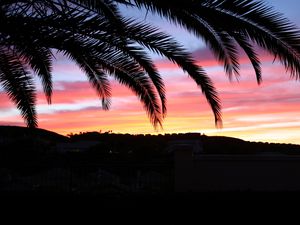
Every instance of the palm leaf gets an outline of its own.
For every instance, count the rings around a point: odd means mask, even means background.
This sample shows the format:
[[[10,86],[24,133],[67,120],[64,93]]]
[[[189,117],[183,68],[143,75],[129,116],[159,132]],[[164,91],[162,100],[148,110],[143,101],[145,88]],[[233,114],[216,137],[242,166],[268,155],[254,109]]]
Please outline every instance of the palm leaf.
[[[29,128],[30,127],[37,127],[37,120],[35,108],[36,99],[34,85],[32,80],[27,71],[23,66],[21,62],[13,55],[4,47],[0,47],[0,82],[2,86],[8,95],[11,100],[15,103],[17,107],[21,112],[22,117],[24,118]]]
[[[212,36],[200,26],[197,25],[201,23],[207,26],[211,31],[216,30],[230,34],[235,33],[235,37],[242,34],[243,43],[248,42],[247,45],[250,46],[249,41],[253,41],[261,47],[269,51],[272,55],[277,56],[282,63],[291,73],[292,77],[299,79],[300,73],[300,66],[299,46],[300,32],[295,26],[279,13],[275,12],[272,8],[266,5],[263,1],[253,0],[200,0],[196,1],[190,0],[185,1],[185,4],[178,4],[177,2],[173,4],[168,4],[167,2],[155,0],[129,0],[128,2],[133,3],[140,8],[144,7],[186,28],[201,37],[213,40]],[[216,51],[216,46],[209,44],[213,51]],[[258,68],[255,66],[256,74]],[[254,60],[250,58],[253,64]]]
[[[221,116],[221,110],[220,101],[218,97],[217,93],[211,81],[204,72],[203,69],[196,65],[194,61],[190,55],[184,49],[184,48],[177,44],[177,42],[167,35],[148,25],[140,24],[129,21],[126,27],[126,32],[129,37],[156,53],[160,54],[166,57],[171,61],[175,63],[192,77],[201,88],[214,113],[216,125],[221,126],[222,121]]]

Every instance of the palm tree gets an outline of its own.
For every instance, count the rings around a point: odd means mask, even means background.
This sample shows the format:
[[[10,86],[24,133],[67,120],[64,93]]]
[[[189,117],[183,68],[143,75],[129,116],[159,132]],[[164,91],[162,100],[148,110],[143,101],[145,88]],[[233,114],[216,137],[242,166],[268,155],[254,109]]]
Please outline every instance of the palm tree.
[[[119,11],[119,5],[149,10],[162,16],[193,33],[204,40],[213,52],[217,59],[224,64],[224,68],[230,79],[234,75],[239,76],[238,45],[244,50],[253,65],[258,83],[262,81],[260,63],[254,45],[258,45],[279,59],[294,78],[298,79],[300,74],[300,32],[291,22],[262,2],[257,0],[186,0],[182,3],[157,0],[48,0],[41,1],[21,0],[3,0],[0,4],[0,81],[5,90],[21,111],[28,125],[33,127],[37,125],[35,106],[35,90],[29,68],[42,79],[43,87],[49,103],[51,102],[52,87],[51,76],[51,66],[54,48],[77,63],[84,72],[102,100],[103,109],[108,109],[110,104],[110,89],[108,79],[108,75],[115,77],[119,82],[127,86],[137,94],[144,105],[152,123],[155,127],[161,124],[162,120],[166,113],[166,104],[164,84],[152,60],[145,52],[145,48],[166,57],[187,72],[202,90],[210,105],[214,114],[216,125],[221,123],[220,103],[215,89],[211,81],[202,68],[196,65],[190,54],[171,37],[152,26],[144,23],[139,23],[123,17]]]
[[[211,81],[201,67],[197,66],[189,53],[170,36],[147,24],[137,23],[132,20],[122,17],[114,1],[94,1],[97,10],[93,6],[92,1],[87,1],[88,5],[80,1],[45,0],[41,1],[21,0],[2,0],[0,6],[0,81],[4,89],[20,110],[29,127],[37,127],[35,104],[36,98],[32,75],[36,74],[41,79],[47,100],[51,104],[52,86],[52,69],[53,51],[56,50],[62,53],[75,62],[86,74],[91,84],[96,90],[101,100],[103,109],[108,109],[110,105],[110,88],[108,76],[113,76],[116,80],[130,88],[140,99],[154,127],[161,126],[162,120],[166,113],[165,88],[161,77],[157,69],[145,50],[146,48],[164,56],[175,63],[190,75],[201,88],[214,112],[216,123],[221,122],[220,106],[219,99]]]

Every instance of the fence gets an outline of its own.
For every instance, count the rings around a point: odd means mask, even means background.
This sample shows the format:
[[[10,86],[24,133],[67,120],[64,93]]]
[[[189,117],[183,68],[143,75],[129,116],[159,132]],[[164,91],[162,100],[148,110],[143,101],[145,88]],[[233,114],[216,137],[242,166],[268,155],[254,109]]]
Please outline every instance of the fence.
[[[138,193],[142,192],[153,193],[171,192],[173,188],[173,172],[172,165],[168,163],[129,164],[125,163],[119,163],[113,164],[93,164],[54,166],[28,165],[0,168],[0,192],[42,192],[59,193],[92,194],[115,193]]]
[[[175,179],[174,184],[175,188],[175,192],[232,191],[300,191],[300,155],[288,155],[271,153],[263,154],[243,155],[197,154],[193,154],[192,150],[184,149],[175,151],[175,165],[174,169]]]
[[[15,192],[35,192],[85,194],[103,194],[150,193],[198,192],[209,191],[300,191],[300,156],[292,155],[263,154],[243,155],[223,155],[195,154],[192,149],[181,147],[175,150],[171,160],[161,160],[156,162],[142,163],[136,163],[120,162],[116,163],[57,165],[53,166],[45,165],[22,165],[11,167],[8,166],[0,168],[0,193]]]

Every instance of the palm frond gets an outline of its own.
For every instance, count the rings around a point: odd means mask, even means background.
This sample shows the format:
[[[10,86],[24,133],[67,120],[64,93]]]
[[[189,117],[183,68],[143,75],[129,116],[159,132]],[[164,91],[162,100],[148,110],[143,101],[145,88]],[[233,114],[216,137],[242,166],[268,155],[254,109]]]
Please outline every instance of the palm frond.
[[[244,50],[252,64],[253,67],[255,71],[257,83],[260,84],[261,84],[262,80],[262,76],[261,65],[259,58],[255,51],[253,47],[245,37],[241,35],[237,35],[233,34],[232,35],[240,46]]]
[[[147,72],[157,90],[161,100],[163,114],[166,114],[166,102],[164,85],[160,76],[155,66],[151,60],[143,50],[131,41],[124,41],[125,38],[118,38],[118,34],[111,31],[110,24],[100,19],[103,17],[97,18],[94,17],[88,20],[81,22],[79,26],[74,28],[73,26],[76,22],[81,20],[81,17],[74,17],[74,21],[70,20],[66,22],[63,18],[55,17],[49,17],[44,20],[29,19],[27,24],[30,26],[42,26],[42,28],[47,24],[53,26],[54,30],[63,29],[64,35],[60,33],[51,34],[46,30],[44,34],[39,38],[44,40],[45,43],[48,43],[50,48],[61,48],[61,43],[66,39],[70,38],[76,34],[76,38],[88,41],[89,50],[94,52],[111,51],[121,52],[134,60],[138,63],[140,68]],[[98,43],[105,43],[107,49],[103,49]],[[68,44],[68,48],[70,49],[72,44]],[[56,39],[54,42],[52,38]],[[84,46],[88,49],[87,45]],[[26,28],[30,30],[30,27]],[[43,31],[44,29],[39,29]],[[35,34],[36,36],[40,34]]]
[[[89,46],[89,43],[83,43],[78,39],[76,40],[69,40],[68,42],[64,42],[62,48],[68,53],[66,53],[72,60],[77,61],[80,65],[85,67],[80,57],[84,57],[89,62],[93,65],[97,65],[103,71],[105,71],[113,76],[121,83],[127,86],[137,94],[143,104],[152,124],[156,127],[162,124],[162,116],[160,106],[157,101],[156,93],[152,84],[151,80],[140,68],[139,64],[136,63],[130,58],[120,52],[112,51],[101,51],[100,48],[107,50],[109,50],[109,47],[103,44],[99,44],[96,48],[92,46]]]
[[[22,45],[20,46],[16,45],[14,46],[18,48],[18,51],[24,61],[30,65],[34,72],[38,75],[42,82],[44,93],[45,93],[48,104],[51,104],[51,100],[53,88],[52,79],[52,58],[53,56],[50,49],[43,47],[33,46],[27,45],[22,47]]]
[[[300,53],[299,49],[300,37],[300,31],[295,28],[295,26],[282,17],[277,13],[273,12],[270,8],[258,1],[261,4],[255,4],[256,7],[252,7],[249,12],[241,15],[234,11],[234,12],[221,8],[222,4],[218,1],[221,5],[220,8],[216,6],[205,5],[201,11],[201,14],[209,20],[219,21],[214,24],[222,29],[232,33],[233,32],[237,35],[241,35],[248,40],[251,40],[271,53],[272,55],[277,56],[282,63],[290,72],[292,77],[299,79],[300,73]],[[242,6],[244,2],[249,3],[249,1],[238,1],[239,5],[233,7],[237,12],[240,6]],[[257,17],[257,11],[258,11],[264,16]],[[268,18],[265,23],[264,17]],[[230,5],[228,1],[224,1],[229,5]],[[210,15],[214,13],[214,18]],[[234,26],[229,25],[234,23]],[[220,21],[227,21],[222,23]]]
[[[102,105],[102,109],[107,110],[110,108],[111,102],[110,98],[111,96],[111,88],[106,73],[102,71],[101,67],[96,63],[96,60],[92,60],[81,53],[79,54],[75,51],[65,51],[64,54],[68,56],[70,58],[77,63],[77,64],[83,71],[87,76],[92,86],[92,87],[96,89],[97,93],[101,99]]]
[[[113,75],[121,84],[125,85],[131,89],[139,98],[141,102],[142,102],[151,122],[154,126],[154,128],[158,129],[158,126],[162,127],[162,120],[160,108],[158,102],[157,104],[157,99],[153,90],[150,85],[149,81],[142,73],[138,74],[130,75],[132,74],[125,73],[122,71],[116,70],[114,74]]]
[[[37,119],[35,107],[36,99],[35,90],[33,81],[29,75],[28,71],[25,69],[19,59],[13,55],[4,47],[0,47],[0,81],[1,85],[4,89],[8,95],[11,100],[15,103],[17,107],[21,112],[22,117],[24,118],[26,122],[28,127],[37,127]]]
[[[8,46],[15,55],[20,57],[20,61],[27,63],[31,68],[39,77],[41,79],[45,95],[49,104],[51,103],[52,89],[53,87],[51,70],[52,72],[52,59],[53,55],[50,49],[42,46],[43,44],[38,41],[34,31],[28,35],[22,35],[22,39],[19,34],[25,32],[27,26],[22,26],[22,22],[26,23],[26,19],[19,17],[14,17],[14,23],[11,22],[9,17],[3,17],[2,23],[6,23],[6,26],[1,29],[1,34],[5,36],[1,40],[2,45]],[[16,26],[16,24],[20,24],[21,26]]]
[[[217,125],[222,123],[221,114],[221,110],[220,101],[215,90],[211,81],[206,75],[202,69],[196,65],[190,54],[187,53],[182,46],[181,46],[174,40],[169,36],[148,25],[130,22],[127,22],[126,31],[127,35],[132,39],[136,41],[150,50],[158,54],[162,55],[166,57],[171,61],[175,63],[192,77],[201,88],[205,96],[211,107],[215,117],[215,121]]]
[[[300,41],[300,33],[299,29],[281,14],[276,12],[263,1],[255,0],[200,0],[196,1],[190,0],[185,1],[185,4],[178,4],[178,2],[171,4],[163,1],[155,0],[130,0],[128,1],[140,8],[144,7],[184,27],[198,36],[213,40],[212,36],[200,26],[196,25],[202,23],[211,30],[216,30],[230,34],[241,35],[244,40],[248,42],[247,45],[252,41],[268,51],[273,55],[278,57],[282,63],[290,72],[292,77],[299,79],[300,75],[300,50],[299,45]],[[211,44],[210,46],[214,52],[216,48]],[[256,74],[258,68],[255,65]],[[188,15],[186,18],[182,15]],[[195,21],[196,17],[199,22]]]

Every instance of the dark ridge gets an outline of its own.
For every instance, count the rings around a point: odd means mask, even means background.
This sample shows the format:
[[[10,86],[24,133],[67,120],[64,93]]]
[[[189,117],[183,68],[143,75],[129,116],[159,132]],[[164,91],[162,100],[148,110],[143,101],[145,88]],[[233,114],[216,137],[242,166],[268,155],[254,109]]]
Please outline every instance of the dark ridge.
[[[204,135],[201,139],[205,153],[212,154],[248,154],[271,153],[294,154],[300,154],[300,145],[287,143],[279,143],[259,142],[255,142],[245,141],[241,139],[229,137],[219,136],[213,136],[209,137]]]
[[[199,140],[203,148],[203,154],[255,154],[271,152],[285,154],[300,154],[300,145],[291,144],[260,142],[251,142],[236,138],[221,136],[208,136],[198,133],[177,133],[160,135],[139,134],[135,135],[129,134],[116,134],[111,131],[105,132],[81,132],[77,134],[68,134],[67,137],[48,130],[42,129],[13,126],[0,126],[0,143],[2,147],[18,147],[13,145],[35,141],[35,149],[42,149],[45,144],[48,148],[50,145],[54,147],[58,144],[66,142],[83,145],[93,142],[99,143],[83,152],[76,152],[77,158],[92,158],[97,155],[103,157],[106,155],[111,156],[124,158],[128,157],[137,156],[144,158],[153,157],[159,157],[165,154],[165,150],[172,141],[178,141]],[[10,144],[3,146],[5,140],[9,140]],[[44,143],[40,147],[40,143]]]
[[[43,129],[37,128],[31,128],[16,126],[0,126],[0,137],[5,138],[3,137],[10,138],[20,138],[22,137],[30,139],[29,138],[37,137],[49,140],[50,141],[67,141],[68,139],[67,137],[51,131]]]

